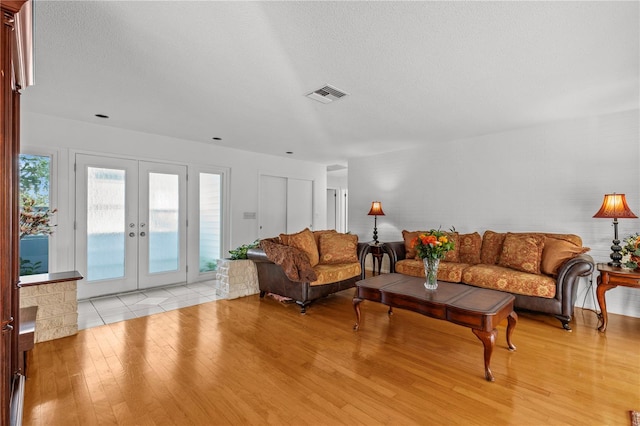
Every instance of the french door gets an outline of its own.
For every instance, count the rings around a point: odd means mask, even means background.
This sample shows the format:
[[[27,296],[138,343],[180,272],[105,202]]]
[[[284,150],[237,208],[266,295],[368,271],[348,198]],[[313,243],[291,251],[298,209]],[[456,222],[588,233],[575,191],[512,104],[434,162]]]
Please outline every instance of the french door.
[[[76,154],[76,267],[85,277],[78,285],[78,299],[148,288],[186,281],[186,208],[186,166],[89,155]]]

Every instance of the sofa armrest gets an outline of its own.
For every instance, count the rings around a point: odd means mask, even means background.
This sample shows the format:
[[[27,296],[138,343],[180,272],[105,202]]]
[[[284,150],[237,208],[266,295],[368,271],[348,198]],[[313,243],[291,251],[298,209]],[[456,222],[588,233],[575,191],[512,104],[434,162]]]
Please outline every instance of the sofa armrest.
[[[595,268],[595,264],[592,257],[586,254],[582,254],[567,261],[559,268],[556,286],[556,298],[560,300],[562,304],[562,315],[568,318],[572,316],[580,278],[588,276],[592,274]]]
[[[251,248],[247,250],[247,258],[251,260],[263,261],[267,262],[271,262],[262,248]]]
[[[595,263],[593,259],[590,255],[582,254],[566,261],[558,270],[558,281],[565,280],[564,276],[569,274],[579,276],[581,277],[590,275],[593,271],[595,267]]]

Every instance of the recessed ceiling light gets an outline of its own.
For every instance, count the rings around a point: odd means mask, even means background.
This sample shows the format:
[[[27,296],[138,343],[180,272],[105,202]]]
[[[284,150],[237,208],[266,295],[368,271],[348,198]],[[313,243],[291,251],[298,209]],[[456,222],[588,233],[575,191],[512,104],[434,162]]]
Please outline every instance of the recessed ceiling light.
[[[222,140],[222,138],[218,137],[214,137],[211,139],[218,141]]]
[[[104,114],[95,114],[95,117],[107,119],[109,118],[109,116]]]
[[[291,151],[288,151],[285,153],[290,155],[294,153]]]

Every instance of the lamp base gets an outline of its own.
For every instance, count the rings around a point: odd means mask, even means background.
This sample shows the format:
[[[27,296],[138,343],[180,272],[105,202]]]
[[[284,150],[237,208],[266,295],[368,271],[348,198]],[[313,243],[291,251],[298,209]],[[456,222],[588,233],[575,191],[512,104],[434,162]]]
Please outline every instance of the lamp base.
[[[622,257],[623,257],[621,253],[622,247],[618,244],[621,242],[617,238],[612,241],[613,245],[611,247],[612,253],[610,254],[611,262],[608,262],[608,265],[614,267],[621,267],[621,261]],[[617,233],[617,228],[616,230],[616,235]]]

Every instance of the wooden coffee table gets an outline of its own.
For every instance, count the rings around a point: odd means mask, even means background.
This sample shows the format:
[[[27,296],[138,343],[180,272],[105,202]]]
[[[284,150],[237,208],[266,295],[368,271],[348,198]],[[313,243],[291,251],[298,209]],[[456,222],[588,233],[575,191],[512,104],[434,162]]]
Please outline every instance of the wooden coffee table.
[[[506,336],[508,347],[512,351],[516,349],[510,340],[517,322],[517,315],[514,310],[514,296],[503,292],[460,284],[439,281],[437,290],[426,290],[423,285],[426,279],[392,273],[380,275],[356,282],[356,294],[353,300],[356,317],[355,330],[359,330],[361,319],[360,304],[364,299],[389,305],[389,315],[394,307],[410,310],[434,318],[441,319],[470,328],[483,344],[484,352],[485,378],[489,381],[495,381],[489,365],[497,335],[497,325],[506,318],[508,322]]]

